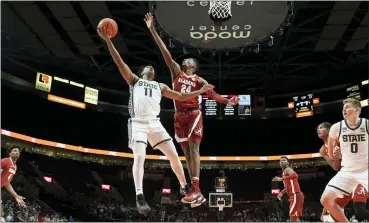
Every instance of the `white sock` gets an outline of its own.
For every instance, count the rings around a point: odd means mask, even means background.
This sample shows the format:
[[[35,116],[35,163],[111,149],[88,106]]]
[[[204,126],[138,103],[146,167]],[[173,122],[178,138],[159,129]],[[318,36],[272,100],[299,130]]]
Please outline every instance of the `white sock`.
[[[136,195],[143,194],[143,192],[142,188],[136,188]]]
[[[179,159],[178,154],[174,145],[173,141],[167,141],[163,143],[159,145],[158,144],[158,149],[165,155],[170,162],[172,170],[176,175],[179,181],[182,188],[184,188],[185,187],[187,183],[186,182],[185,176],[182,164],[180,160]]]

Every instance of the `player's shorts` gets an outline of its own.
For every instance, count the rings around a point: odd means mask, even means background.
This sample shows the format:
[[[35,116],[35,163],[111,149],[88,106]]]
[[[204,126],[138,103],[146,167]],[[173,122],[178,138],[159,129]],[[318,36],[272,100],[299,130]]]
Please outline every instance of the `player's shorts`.
[[[132,148],[133,141],[147,144],[148,141],[154,150],[155,149],[156,149],[159,144],[166,141],[173,140],[172,139],[163,126],[158,118],[152,119],[143,119],[135,118],[131,119],[131,117],[128,121],[129,148],[133,149]]]
[[[345,171],[339,171],[329,182],[326,188],[326,189],[334,191],[337,195],[337,196],[346,195],[351,195],[351,191],[352,193],[356,187],[360,184],[364,187],[367,192],[368,190],[368,169],[359,172]]]
[[[342,208],[343,208],[352,200],[352,196],[350,195],[341,195],[341,197],[336,198],[336,203]]]
[[[368,195],[368,194],[365,188],[360,184],[355,188],[355,189],[352,194],[353,195],[342,195],[342,197],[340,197],[336,198],[336,203],[342,208],[344,208],[351,200],[354,202],[358,202],[367,203]]]
[[[290,220],[292,221],[296,221],[297,219],[298,218],[302,216],[302,213],[304,201],[304,197],[303,193],[297,193],[293,194],[289,194],[289,199],[288,197],[289,203],[289,210]]]
[[[368,195],[368,193],[364,186],[363,186],[360,184],[359,184],[354,191],[352,195],[352,198],[353,202],[358,202],[367,203]]]
[[[199,143],[201,142],[203,133],[203,127],[202,112],[198,109],[191,109],[193,110],[181,111],[177,111],[174,116],[175,120],[174,119],[175,135],[176,141],[180,144],[183,149],[188,147],[188,141]]]

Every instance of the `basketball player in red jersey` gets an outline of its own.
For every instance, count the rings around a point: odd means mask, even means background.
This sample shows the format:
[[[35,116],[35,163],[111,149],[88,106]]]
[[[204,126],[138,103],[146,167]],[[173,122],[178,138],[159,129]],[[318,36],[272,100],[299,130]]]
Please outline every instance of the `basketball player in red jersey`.
[[[18,147],[14,147],[10,150],[9,157],[1,159],[1,188],[5,187],[8,192],[13,196],[19,205],[24,207],[25,206],[25,202],[23,201],[24,197],[18,195],[13,188],[11,184],[11,181],[16,172],[17,168],[16,163],[20,156],[20,151]],[[3,215],[3,208],[1,205],[1,218]]]
[[[341,197],[336,198],[336,203],[343,209],[352,199],[355,215],[359,220],[369,220],[369,211],[366,207],[368,197],[368,193],[364,187],[360,183],[355,189],[352,195],[344,195]],[[324,143],[320,149],[320,153],[326,161],[335,171],[339,171],[341,168],[341,159],[331,160],[328,155],[328,139],[330,127],[333,126],[329,122],[324,122],[319,124],[317,128],[317,133],[319,138],[323,140]],[[339,142],[336,142],[335,155],[340,156]],[[323,208],[322,216],[321,217],[323,221],[323,216],[327,214],[327,210]]]
[[[304,202],[304,196],[300,189],[300,187],[298,181],[298,175],[289,165],[289,159],[286,157],[281,157],[280,160],[280,165],[282,169],[283,173],[282,172],[283,177],[274,177],[272,181],[283,181],[284,186],[284,190],[287,194],[289,198],[290,207],[289,209],[290,221],[293,222],[300,222],[300,218],[302,215],[303,206]]]
[[[207,201],[201,193],[199,185],[200,167],[200,157],[199,148],[202,138],[203,132],[202,115],[199,108],[198,97],[189,100],[184,102],[175,101],[175,106],[176,112],[174,117],[175,135],[176,140],[181,146],[186,158],[189,175],[191,178],[192,187],[190,191],[182,200],[185,203],[191,203],[193,207],[198,206]],[[151,33],[163,56],[165,61],[171,72],[171,76],[174,90],[180,92],[191,92],[196,90],[207,84],[207,81],[195,74],[198,67],[198,64],[196,60],[192,58],[185,59],[182,63],[182,67],[172,59],[171,55],[164,43],[156,31],[154,25],[154,19],[151,13],[145,15],[145,21]],[[219,103],[232,105],[236,105],[239,101],[239,97],[234,97],[229,100],[224,98],[212,90],[208,90],[207,95]],[[184,187],[181,192],[182,195],[186,194],[186,190]]]

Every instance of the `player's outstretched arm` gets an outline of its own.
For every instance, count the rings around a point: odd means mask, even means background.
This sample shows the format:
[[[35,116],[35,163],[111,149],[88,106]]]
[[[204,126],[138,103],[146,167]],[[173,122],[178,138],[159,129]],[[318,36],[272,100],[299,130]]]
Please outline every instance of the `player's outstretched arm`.
[[[152,35],[154,39],[162,54],[167,65],[171,72],[172,81],[174,81],[174,80],[179,73],[180,69],[180,67],[178,63],[177,63],[173,60],[171,55],[162,39],[160,37],[155,29],[154,24],[154,19],[152,14],[151,13],[147,13],[144,20]]]
[[[98,27],[97,31],[101,38],[103,38],[107,44],[109,51],[111,55],[121,74],[127,83],[131,86],[138,80],[138,77],[134,74],[133,73],[126,63],[123,61],[118,52],[111,41],[107,34],[106,29],[103,27]]]
[[[181,93],[171,90],[167,85],[160,83],[161,91],[162,91],[162,95],[168,98],[179,101],[186,101],[195,97],[201,94],[214,88],[214,86],[209,84],[205,85],[199,90],[188,93]]]
[[[233,97],[230,99],[223,98],[222,96],[217,93],[212,89],[207,92],[207,94],[208,96],[213,99],[219,103],[224,104],[228,104],[233,106],[239,103],[239,98],[237,97]],[[200,77],[199,78],[199,84],[203,86],[208,84],[208,82],[204,79]]]
[[[21,196],[18,195],[15,191],[10,183],[9,183],[5,185],[6,190],[13,196],[19,205],[24,207],[25,206],[26,206],[24,201],[23,201],[25,198]]]

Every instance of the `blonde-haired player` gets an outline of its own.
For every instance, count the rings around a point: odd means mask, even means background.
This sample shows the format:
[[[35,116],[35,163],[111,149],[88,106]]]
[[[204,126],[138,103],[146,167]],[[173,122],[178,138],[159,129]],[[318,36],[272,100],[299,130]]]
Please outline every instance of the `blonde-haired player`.
[[[368,151],[369,133],[368,120],[364,118],[360,118],[361,108],[360,101],[351,98],[344,100],[342,113],[344,118],[345,119],[335,124],[330,128],[328,143],[328,154],[331,160],[340,158],[334,155],[334,147],[336,140],[339,140],[342,157],[341,163],[342,167],[340,171],[331,179],[322,195],[321,200],[322,205],[326,208],[335,220],[339,222],[349,222],[343,211],[334,200],[342,195],[349,195],[360,183],[368,192]]]

